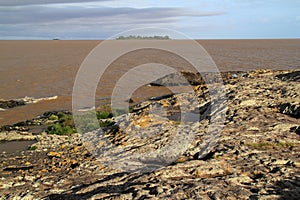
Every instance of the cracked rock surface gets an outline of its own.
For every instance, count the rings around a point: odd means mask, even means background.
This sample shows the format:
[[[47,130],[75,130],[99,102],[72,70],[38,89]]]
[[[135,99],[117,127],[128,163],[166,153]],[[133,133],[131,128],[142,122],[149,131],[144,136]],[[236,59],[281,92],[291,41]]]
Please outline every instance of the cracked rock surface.
[[[228,75],[224,79],[225,93],[217,97],[226,100],[226,104],[219,105],[210,95],[206,85],[198,85],[194,87],[195,93],[176,94],[159,100],[144,102],[134,107],[132,113],[115,117],[113,126],[104,128],[102,132],[88,132],[84,139],[78,133],[67,136],[51,135],[46,134],[32,135],[29,130],[21,126],[13,130],[3,128],[0,134],[2,140],[10,140],[8,136],[18,137],[34,137],[36,141],[34,150],[11,153],[1,153],[0,158],[0,199],[264,199],[300,199],[300,140],[299,131],[300,121],[299,117],[300,91],[299,72],[262,70],[257,70],[252,72]],[[211,122],[219,113],[223,113],[223,125],[219,135],[207,134]],[[197,104],[189,104],[191,98],[197,98]],[[185,110],[180,109],[179,103],[186,105]],[[44,124],[43,118],[38,122],[33,120],[33,122]],[[163,148],[171,144],[174,149]],[[124,171],[116,166],[126,166]],[[183,116],[177,113],[189,113]]]

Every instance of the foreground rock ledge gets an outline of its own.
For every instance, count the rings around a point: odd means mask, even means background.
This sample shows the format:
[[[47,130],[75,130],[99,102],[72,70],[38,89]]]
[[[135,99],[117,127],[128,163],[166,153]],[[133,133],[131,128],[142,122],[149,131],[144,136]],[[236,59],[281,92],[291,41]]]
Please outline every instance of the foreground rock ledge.
[[[291,79],[291,72],[285,71],[258,70],[242,76],[228,76],[226,80],[227,114],[225,124],[218,143],[204,159],[198,160],[199,147],[203,140],[203,135],[209,121],[209,117],[205,117],[198,122],[201,130],[191,130],[197,133],[188,150],[176,162],[149,173],[126,173],[111,169],[95,159],[82,143],[76,133],[71,136],[61,136],[42,134],[35,137],[38,141],[35,145],[38,149],[31,151],[18,152],[13,154],[1,154],[0,161],[0,196],[4,199],[144,199],[300,199],[300,141],[299,130],[300,120],[297,114],[300,100],[300,84],[298,79]],[[142,128],[154,125],[159,127],[159,121],[149,120],[146,114],[149,106],[164,105],[171,117],[176,111],[176,94],[175,96],[153,102],[145,102],[137,112],[132,114],[134,124]],[[130,139],[118,132],[108,132],[107,135],[115,144],[127,146],[131,150],[153,148],[154,143],[141,140],[137,144],[128,142]],[[203,86],[196,86],[199,102],[208,102],[207,89]],[[298,74],[292,71],[292,75]]]

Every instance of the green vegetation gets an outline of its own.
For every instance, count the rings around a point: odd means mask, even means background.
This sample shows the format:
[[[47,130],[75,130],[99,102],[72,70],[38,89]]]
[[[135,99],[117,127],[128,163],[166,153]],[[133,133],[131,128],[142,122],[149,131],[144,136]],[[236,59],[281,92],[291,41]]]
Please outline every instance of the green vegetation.
[[[53,114],[49,117],[49,121],[50,120],[54,121],[59,120],[58,116]]]
[[[99,111],[97,111],[96,114],[98,120],[101,119],[106,119],[114,117],[113,116],[113,114],[109,112]]]
[[[32,146],[28,148],[28,150],[33,151],[37,149],[37,146]]]
[[[108,127],[113,125],[115,123],[111,120],[104,120],[102,121],[101,119],[99,123],[100,127]]]
[[[46,130],[46,131],[48,134],[65,135],[69,135],[76,132],[73,128],[69,126],[65,126],[61,124],[53,124],[49,126],[48,126]]]
[[[81,121],[81,124],[85,127],[76,127],[82,131],[80,132],[86,132],[94,130],[99,128],[100,127],[106,127],[114,125],[114,121],[110,119],[114,116],[111,112],[103,111],[98,111],[94,112],[90,111],[92,112],[86,112],[82,114],[82,116],[79,115],[77,119]],[[54,124],[50,124],[46,129],[46,133],[50,134],[63,135],[69,135],[76,132],[76,130],[74,120],[71,114],[67,114],[62,112],[58,112],[57,114],[52,114],[48,119],[55,122],[52,123]],[[93,119],[95,119],[95,113],[98,120],[98,123],[97,121],[93,122]]]
[[[64,112],[60,112],[55,115],[56,114],[52,114],[48,119],[54,121],[55,121],[54,124],[49,125],[46,130],[46,133],[50,134],[63,135],[68,135],[76,132],[73,118],[72,117],[70,114],[62,113]]]
[[[176,125],[180,125],[181,123],[185,123],[178,120],[172,120],[173,124]]]
[[[117,38],[115,39],[118,40],[168,40],[172,39],[170,37],[166,35],[167,36],[140,36],[130,35],[128,36],[120,36]]]
[[[295,143],[289,142],[259,142],[257,143],[249,143],[248,145],[254,148],[260,149],[269,148],[281,148],[279,147],[286,148],[290,148],[296,146]]]

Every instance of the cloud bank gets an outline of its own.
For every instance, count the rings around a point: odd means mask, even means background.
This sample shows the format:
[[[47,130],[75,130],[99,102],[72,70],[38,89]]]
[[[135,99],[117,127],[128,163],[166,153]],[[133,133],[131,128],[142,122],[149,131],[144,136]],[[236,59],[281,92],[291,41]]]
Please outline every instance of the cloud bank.
[[[125,7],[105,7],[97,3],[92,6],[82,3],[76,0],[67,0],[61,1],[55,0],[35,1],[31,0],[21,1],[9,1],[5,2],[0,0],[0,29],[0,36],[5,37],[35,37],[57,37],[80,38],[89,38],[108,37],[114,33],[120,32],[127,29],[153,26],[158,27],[171,28],[177,24],[183,18],[194,18],[214,16],[224,14],[221,12],[208,12],[196,11],[191,9],[179,7],[147,7],[143,8]],[[65,4],[73,2],[77,4]],[[61,4],[51,4],[59,2]],[[28,6],[25,5],[32,4]]]
[[[111,1],[114,1],[112,0],[90,0],[86,1],[78,0],[0,0],[0,6],[18,6],[35,5],[52,4],[58,4],[71,3],[75,3],[92,2]]]

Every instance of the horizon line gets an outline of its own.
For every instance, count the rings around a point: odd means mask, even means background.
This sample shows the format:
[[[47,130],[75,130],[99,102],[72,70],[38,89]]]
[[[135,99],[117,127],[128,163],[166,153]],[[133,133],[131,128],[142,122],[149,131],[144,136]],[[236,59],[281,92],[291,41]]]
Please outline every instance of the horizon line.
[[[0,41],[33,41],[37,40],[42,41],[83,41],[81,40],[88,41],[97,41],[112,40],[116,40],[118,39],[113,39],[93,38],[0,38]],[[166,40],[285,40],[292,39],[290,40],[296,39],[300,39],[300,37],[276,37],[272,38],[268,37],[264,38],[263,37],[261,38],[192,38],[188,39],[184,38],[175,38],[165,39],[161,39],[161,41]],[[140,40],[138,39],[123,39],[123,41],[126,40]],[[139,39],[142,40],[156,40],[154,39]]]

